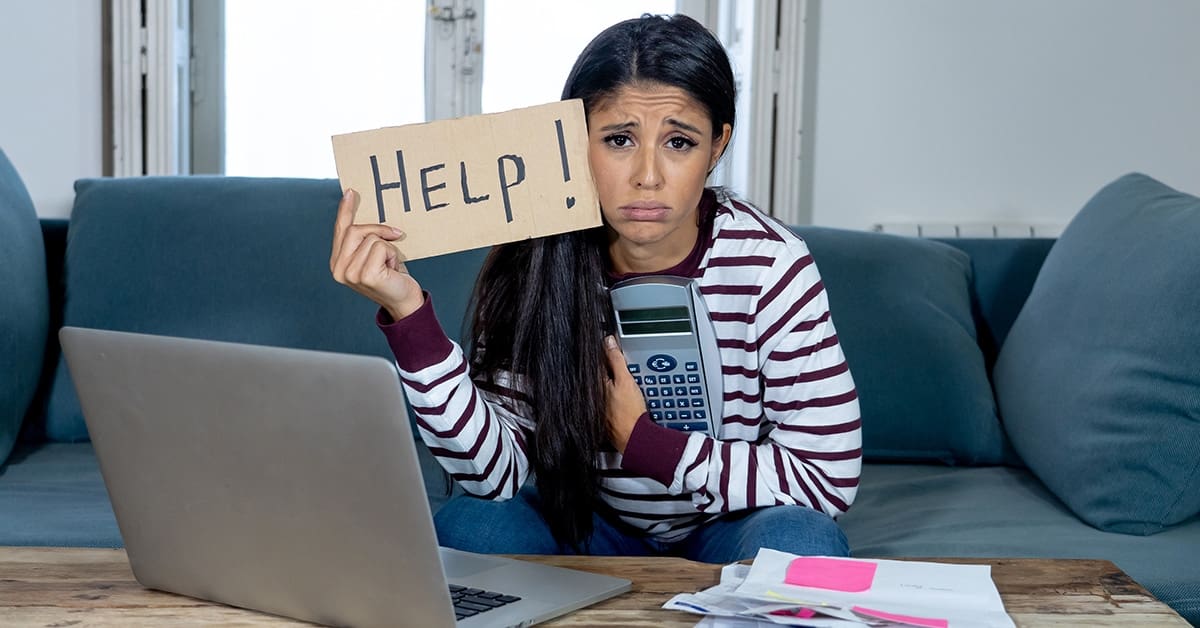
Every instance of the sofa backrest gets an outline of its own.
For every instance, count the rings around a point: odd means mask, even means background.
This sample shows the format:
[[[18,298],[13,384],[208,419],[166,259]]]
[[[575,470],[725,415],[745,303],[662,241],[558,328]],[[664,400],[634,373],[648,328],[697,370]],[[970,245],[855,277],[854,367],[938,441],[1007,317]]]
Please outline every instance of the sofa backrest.
[[[806,241],[824,281],[839,340],[858,388],[863,432],[863,455],[867,461],[941,462],[949,464],[995,464],[1015,462],[999,417],[990,376],[999,344],[1028,293],[1048,244],[1021,239],[938,241],[880,233],[801,225],[793,229]]]
[[[49,307],[44,249],[37,215],[30,196],[16,170],[4,152],[0,149],[0,375],[0,440],[0,466],[6,460],[16,440],[39,383],[49,324]]]
[[[976,322],[980,345],[990,372],[1001,347],[1032,288],[1041,267],[1055,240],[1050,238],[952,238],[937,240],[966,252],[970,256],[973,273],[971,293],[976,306]]]
[[[63,275],[63,324],[304,348],[391,356],[374,322],[375,305],[329,278],[328,255],[332,225],[341,190],[336,180],[278,179],[191,176],[80,180],[70,223]],[[934,326],[922,332],[952,343],[959,363],[932,366],[948,374],[903,372],[912,365],[883,357],[878,341],[846,345],[860,356],[850,364],[863,386],[864,405],[877,405],[875,414],[863,423],[869,459],[924,459],[969,464],[1005,461],[1006,443],[995,416],[988,377],[998,349],[1030,289],[1052,240],[1016,239],[980,240],[954,239],[922,244],[895,236],[803,226],[797,230],[809,241],[835,301],[886,305],[888,282],[876,278],[880,268],[903,267],[901,284],[943,273],[937,298],[956,302],[934,310],[949,326]],[[409,263],[409,269],[433,295],[436,311],[450,337],[461,337],[473,282],[487,251],[476,250]],[[51,440],[81,440],[87,437],[70,375],[59,357],[46,405],[45,433]],[[931,381],[926,402],[942,404],[945,396],[933,388],[947,386],[967,371],[974,375],[957,389],[959,401],[932,409],[941,419],[894,413],[905,405],[891,398],[895,391],[909,392]],[[878,332],[875,314],[851,325],[854,316],[838,314],[839,332],[850,334],[854,325],[865,330],[856,341]],[[896,372],[914,378],[910,384],[896,380]],[[863,258],[882,255],[863,266]]]
[[[328,266],[332,227],[341,192],[337,180],[287,179],[190,176],[79,180],[76,184],[76,198],[68,230],[64,277],[63,324],[68,325],[392,357],[374,322],[376,308],[370,301],[332,280]],[[435,296],[435,307],[450,337],[458,337],[474,278],[485,252],[479,250],[410,263],[409,269]],[[49,440],[74,441],[88,438],[69,371],[60,356],[47,402],[44,429]]]

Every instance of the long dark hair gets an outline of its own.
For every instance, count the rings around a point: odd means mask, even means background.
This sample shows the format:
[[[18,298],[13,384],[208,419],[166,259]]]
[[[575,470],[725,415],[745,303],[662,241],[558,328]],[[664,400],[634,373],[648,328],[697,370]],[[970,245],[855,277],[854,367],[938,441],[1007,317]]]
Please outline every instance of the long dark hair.
[[[474,292],[475,311],[470,358],[473,378],[494,382],[501,371],[518,376],[537,428],[528,449],[544,516],[555,539],[579,550],[592,534],[592,515],[599,503],[598,453],[611,449],[606,413],[607,362],[602,342],[609,329],[609,302],[606,289],[606,226],[496,246],[491,252],[480,273]],[[623,87],[637,83],[656,83],[680,88],[708,108],[716,137],[734,120],[735,83],[727,55],[718,40],[698,22],[685,16],[643,16],[610,26],[591,41],[578,58],[565,84],[562,99],[581,98],[589,112]]]

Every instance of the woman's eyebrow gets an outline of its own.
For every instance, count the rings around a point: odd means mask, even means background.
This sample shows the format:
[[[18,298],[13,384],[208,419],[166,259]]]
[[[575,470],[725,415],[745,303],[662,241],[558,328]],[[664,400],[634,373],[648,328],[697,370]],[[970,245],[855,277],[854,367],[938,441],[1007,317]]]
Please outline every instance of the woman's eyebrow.
[[[701,130],[696,127],[681,121],[674,118],[668,118],[667,123],[683,130],[698,134],[701,134]]]
[[[600,131],[605,132],[624,130],[637,127],[638,123],[634,121],[629,121],[621,123],[615,123],[604,126],[600,128]]]

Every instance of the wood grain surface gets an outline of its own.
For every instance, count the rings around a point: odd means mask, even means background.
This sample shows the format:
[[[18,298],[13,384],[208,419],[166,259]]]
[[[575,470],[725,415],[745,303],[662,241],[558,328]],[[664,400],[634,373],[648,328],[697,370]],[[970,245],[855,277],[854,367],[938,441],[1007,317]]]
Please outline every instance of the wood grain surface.
[[[309,624],[144,588],[134,580],[123,549],[0,547],[0,622],[5,626],[160,626],[165,625],[280,626]],[[922,558],[918,559],[961,564],[992,564],[992,575],[1007,610],[1019,627],[1092,626],[1186,627],[1190,625],[1109,561],[1093,560]],[[701,618],[681,612],[661,610],[661,605],[675,593],[696,591],[714,585],[719,577],[719,566],[673,558],[523,556],[530,560],[628,578],[634,583],[630,592],[544,624],[548,626],[669,627],[693,625]]]

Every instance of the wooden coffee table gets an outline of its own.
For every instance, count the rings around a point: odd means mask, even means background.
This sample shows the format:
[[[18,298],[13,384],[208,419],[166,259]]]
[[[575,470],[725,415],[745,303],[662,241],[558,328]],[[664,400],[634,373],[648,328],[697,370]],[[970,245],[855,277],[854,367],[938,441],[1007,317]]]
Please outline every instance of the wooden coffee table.
[[[133,579],[124,550],[0,547],[0,620],[6,626],[158,626],[166,624],[308,625],[285,619],[144,588]],[[1109,561],[1097,560],[1007,559],[924,559],[966,564],[992,564],[992,575],[1006,608],[1018,626],[1135,626],[1142,627],[1167,626],[1186,627],[1190,625]],[[529,560],[623,577],[634,581],[632,591],[545,624],[549,626],[610,626],[663,628],[694,625],[701,617],[659,607],[676,592],[691,592],[712,586],[719,579],[719,566],[674,558],[554,557],[521,557]]]

